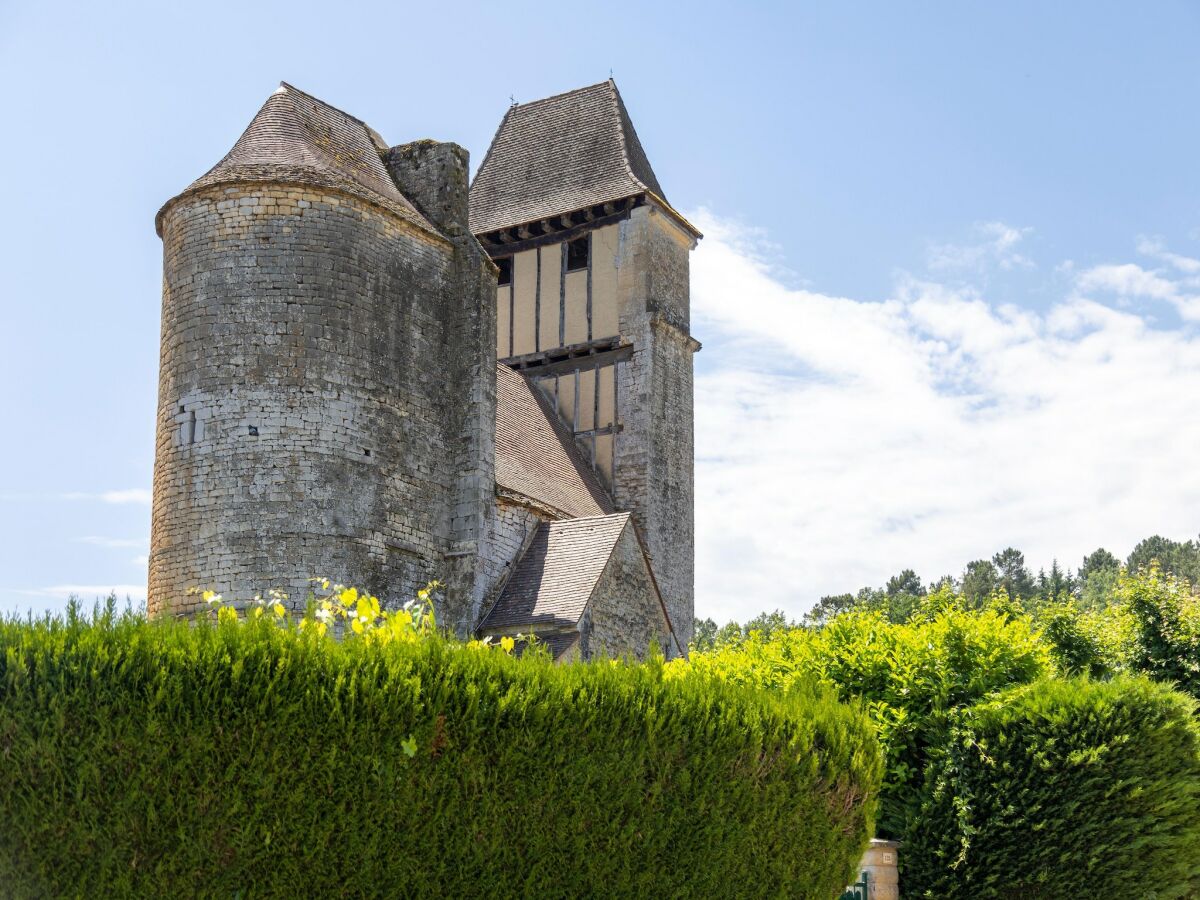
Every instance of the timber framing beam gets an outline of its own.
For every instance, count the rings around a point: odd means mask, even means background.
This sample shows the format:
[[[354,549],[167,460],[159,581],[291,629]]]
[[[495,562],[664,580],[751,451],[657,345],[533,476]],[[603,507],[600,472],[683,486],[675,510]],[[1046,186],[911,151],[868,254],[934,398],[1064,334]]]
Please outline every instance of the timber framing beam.
[[[540,378],[566,374],[572,374],[581,370],[606,366],[631,359],[634,347],[630,344],[620,344],[620,337],[609,337],[502,359],[501,363],[531,378]]]

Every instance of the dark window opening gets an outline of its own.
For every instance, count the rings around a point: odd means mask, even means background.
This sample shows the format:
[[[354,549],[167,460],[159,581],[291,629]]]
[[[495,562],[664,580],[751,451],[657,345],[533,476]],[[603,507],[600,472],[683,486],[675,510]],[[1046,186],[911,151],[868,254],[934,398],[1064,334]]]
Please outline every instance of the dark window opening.
[[[575,271],[587,268],[589,263],[589,238],[585,236],[567,243],[567,256],[566,267],[567,271]]]
[[[499,268],[498,285],[503,286],[511,284],[512,280],[512,257],[508,257],[494,260]]]
[[[259,432],[257,426],[251,425],[248,428],[248,432],[250,436],[258,436]]]

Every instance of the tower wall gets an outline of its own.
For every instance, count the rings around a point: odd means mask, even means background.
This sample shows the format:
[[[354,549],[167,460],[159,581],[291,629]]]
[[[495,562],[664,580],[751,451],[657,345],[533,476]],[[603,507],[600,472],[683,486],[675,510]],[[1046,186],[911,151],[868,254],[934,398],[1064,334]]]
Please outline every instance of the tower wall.
[[[694,444],[693,355],[700,345],[690,336],[689,256],[693,241],[671,219],[650,205],[635,209],[621,225],[617,287],[621,337],[633,344],[633,358],[617,367],[617,414],[621,429],[615,439],[612,487],[616,507],[632,511],[644,537],[655,575],[680,645],[685,649],[692,638],[694,610]]]
[[[447,366],[455,342],[474,327],[483,327],[490,347],[494,325],[481,298],[490,288],[488,264],[473,259],[463,246],[424,233],[388,211],[332,189],[282,184],[240,184],[206,188],[175,199],[163,212],[164,285],[149,592],[149,611],[187,614],[202,603],[189,589],[207,587],[238,600],[277,586],[289,592],[294,607],[302,607],[309,577],[321,576],[365,587],[389,602],[404,601],[429,578],[448,580],[447,618],[466,617],[474,574],[451,562],[486,514],[482,490],[469,487],[491,479],[478,424],[491,418],[486,365]]]

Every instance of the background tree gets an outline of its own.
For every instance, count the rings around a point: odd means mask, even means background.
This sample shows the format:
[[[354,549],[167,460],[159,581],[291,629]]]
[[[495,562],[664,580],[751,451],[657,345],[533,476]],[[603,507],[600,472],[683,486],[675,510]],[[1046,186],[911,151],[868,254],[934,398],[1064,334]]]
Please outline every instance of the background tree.
[[[761,613],[756,617],[745,624],[742,629],[743,637],[749,637],[752,633],[757,632],[761,634],[763,638],[770,639],[778,634],[802,626],[797,622],[790,621],[782,610],[777,610],[771,613]]]
[[[904,569],[898,574],[889,579],[885,588],[888,619],[893,623],[900,624],[909,621],[919,602],[926,592],[921,580],[912,569]]]
[[[1048,574],[1044,569],[1039,571],[1036,586],[1039,600],[1044,603],[1061,603],[1069,601],[1074,593],[1075,581],[1071,574],[1060,567],[1055,559]]]
[[[1099,548],[1083,558],[1083,562],[1078,572],[1079,581],[1086,581],[1088,577],[1095,573],[1111,573],[1115,575],[1120,567],[1120,562],[1117,557],[1104,548]]]
[[[1138,543],[1131,553],[1127,561],[1127,567],[1132,574],[1148,568],[1156,561],[1164,574],[1186,578],[1194,584],[1200,581],[1200,545],[1195,541],[1178,542],[1158,535],[1154,535]]]
[[[967,564],[963,574],[961,591],[963,599],[968,607],[976,609],[982,608],[988,599],[996,590],[999,585],[999,575],[993,563],[987,560],[976,560]]]
[[[706,651],[714,649],[716,645],[716,638],[718,627],[715,621],[711,618],[700,619],[694,618],[693,638],[691,645],[691,649]]]
[[[817,602],[804,616],[805,625],[811,627],[821,627],[841,614],[854,608],[855,596],[850,593],[822,596]]]
[[[1013,600],[1023,603],[1033,598],[1037,591],[1032,575],[1026,566],[1024,554],[1014,548],[1010,547],[995,554],[992,561],[998,573],[999,587],[1004,589]]]
[[[1117,557],[1102,547],[1085,556],[1076,578],[1076,591],[1080,599],[1081,606],[1086,609],[1102,609],[1110,605],[1114,599],[1121,565]]]

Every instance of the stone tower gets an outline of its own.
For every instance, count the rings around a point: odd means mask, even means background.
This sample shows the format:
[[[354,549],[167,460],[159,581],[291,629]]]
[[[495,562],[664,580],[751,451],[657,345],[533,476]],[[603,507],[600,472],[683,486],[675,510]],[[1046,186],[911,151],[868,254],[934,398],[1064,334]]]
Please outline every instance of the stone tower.
[[[631,510],[680,646],[686,647],[692,632],[694,601],[693,354],[700,346],[690,335],[689,256],[701,234],[667,202],[612,80],[509,109],[471,187],[471,228],[498,265],[496,356],[540,388],[611,495],[616,509]]]
[[[387,601],[406,599],[429,577],[449,581],[443,620],[467,632],[481,591],[479,545],[494,503],[495,269],[467,227],[467,154],[458,146],[425,142],[389,149],[366,124],[285,84],[270,97],[231,151],[216,167],[162,207],[155,222],[164,246],[163,304],[149,585],[149,611],[188,614],[200,601],[189,589],[210,588],[239,599],[279,586],[300,606],[312,575],[360,584]]]

